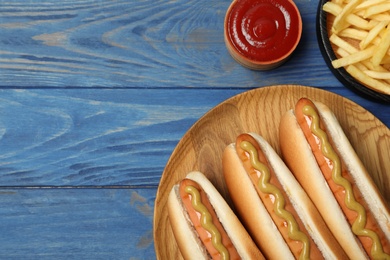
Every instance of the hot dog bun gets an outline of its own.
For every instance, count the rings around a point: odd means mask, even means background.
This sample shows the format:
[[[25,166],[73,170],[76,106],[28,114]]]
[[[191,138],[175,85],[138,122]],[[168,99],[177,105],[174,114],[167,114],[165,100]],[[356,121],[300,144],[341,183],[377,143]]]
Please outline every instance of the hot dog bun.
[[[296,112],[302,113],[302,108],[303,104],[298,105],[299,103],[310,102],[310,100],[301,99],[297,104],[296,108],[287,112],[281,119],[279,132],[280,136],[280,145],[283,159],[317,207],[322,215],[328,226],[351,259],[374,258],[369,249],[364,250],[364,247],[352,230],[350,222],[344,214],[339,203],[333,194],[331,186],[338,187],[342,187],[334,184],[328,184],[316,159],[312,151],[313,148],[318,154],[318,144],[312,148],[305,136],[305,134],[297,120]],[[337,119],[330,109],[322,103],[314,102],[317,111],[322,123],[320,123],[322,129],[326,129],[327,137],[333,145],[333,149],[340,159],[342,163],[342,168],[349,172],[351,178],[350,182],[354,190],[355,195],[358,201],[363,200],[362,204],[365,208],[367,212],[371,211],[373,216],[384,234],[381,238],[383,246],[388,247],[390,236],[390,216],[388,207],[373,181],[354,150],[342,129]],[[356,194],[357,189],[360,191],[361,195]],[[325,168],[326,163],[321,163]],[[387,259],[390,256],[383,256]],[[370,239],[367,237],[362,240]]]
[[[279,217],[275,217],[275,212],[286,210],[294,215],[299,227],[299,232],[304,233],[309,245],[309,259],[347,259],[346,254],[334,238],[314,205],[298,182],[272,147],[260,136],[254,133],[240,135],[235,143],[228,145],[224,151],[222,160],[225,179],[229,192],[238,215],[250,234],[267,259],[298,259],[303,251],[301,242],[289,237],[288,230],[294,226],[293,222]],[[272,190],[259,196],[262,192],[254,187],[260,186],[261,181],[251,181],[259,175],[263,176],[267,170],[272,174],[268,182],[279,189]],[[281,196],[284,196],[285,206],[278,210],[275,208],[275,204],[282,204]],[[293,249],[286,241],[291,241],[297,248]],[[251,148],[240,148],[243,141],[248,141],[244,145]],[[258,169],[264,169],[263,165],[267,166],[264,171]],[[257,151],[258,155],[251,151]],[[271,209],[269,214],[267,207]],[[249,155],[249,158],[243,159]],[[272,202],[273,198],[276,203]],[[287,219],[289,215],[286,213]]]
[[[239,220],[224,199],[210,181],[200,172],[194,172],[189,173],[186,177],[186,179],[194,181],[200,186],[207,196],[219,219],[223,227],[230,238],[232,243],[236,249],[241,259],[264,259],[262,254],[253,241]],[[189,215],[185,209],[180,195],[179,184],[176,184],[172,189],[168,198],[168,210],[169,218],[175,238],[181,253],[184,259],[210,259],[210,256],[198,236],[190,219]]]

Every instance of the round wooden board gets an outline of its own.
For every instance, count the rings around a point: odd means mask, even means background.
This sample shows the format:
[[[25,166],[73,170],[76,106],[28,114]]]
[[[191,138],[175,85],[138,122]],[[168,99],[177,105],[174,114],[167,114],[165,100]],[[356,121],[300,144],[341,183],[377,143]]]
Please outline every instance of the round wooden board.
[[[385,174],[390,172],[390,129],[369,112],[352,101],[330,92],[310,87],[291,85],[278,85],[255,89],[230,98],[212,109],[196,122],[182,138],[173,152],[163,173],[155,201],[154,222],[154,240],[157,259],[178,259],[182,258],[176,244],[171,228],[166,207],[167,197],[173,185],[183,178],[189,171],[198,170],[205,174],[230,204],[230,200],[223,178],[221,161],[223,149],[230,143],[234,142],[236,137],[243,132],[256,132],[263,136],[275,149],[279,153],[278,125],[282,114],[293,107],[298,99],[302,97],[307,97],[313,100],[323,102],[333,110],[346,134],[353,146],[373,177],[379,188],[384,195],[387,202],[390,202],[390,176]]]

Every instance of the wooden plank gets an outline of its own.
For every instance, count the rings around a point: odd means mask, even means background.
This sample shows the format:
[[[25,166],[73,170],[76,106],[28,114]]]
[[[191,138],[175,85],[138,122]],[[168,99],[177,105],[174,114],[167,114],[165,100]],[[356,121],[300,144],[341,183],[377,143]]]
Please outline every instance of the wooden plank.
[[[147,89],[143,90],[131,89],[69,89],[15,90],[0,90],[0,186],[35,186],[136,185],[146,185],[157,186],[166,163],[176,144],[188,129],[211,108],[228,98],[242,92],[240,89],[215,90],[211,89],[177,89],[165,90]],[[374,109],[373,113],[390,126],[390,114],[381,112],[389,107],[364,100],[367,109]],[[344,89],[339,88],[342,95],[349,95]]]
[[[238,90],[174,90],[170,91],[111,89],[97,90],[79,89],[49,90],[0,90],[0,186],[19,186],[54,185],[58,186],[95,185],[148,185],[157,186],[166,162],[178,141],[193,123],[211,108],[231,96],[238,93]]]
[[[31,1],[19,0],[15,1],[2,1],[0,8],[0,87],[109,87],[168,88],[172,87],[227,88],[252,88],[260,85],[291,84],[340,86],[325,64],[318,47],[315,24],[317,2],[305,0],[295,1],[301,10],[304,24],[302,40],[292,58],[281,68],[265,72],[253,71],[243,68],[230,57],[223,40],[223,22],[226,11],[231,1],[184,0],[174,1],[71,1],[59,2],[55,0]]]
[[[152,229],[152,223],[155,194],[156,189],[55,189],[0,189],[0,259],[7,259],[155,259]]]

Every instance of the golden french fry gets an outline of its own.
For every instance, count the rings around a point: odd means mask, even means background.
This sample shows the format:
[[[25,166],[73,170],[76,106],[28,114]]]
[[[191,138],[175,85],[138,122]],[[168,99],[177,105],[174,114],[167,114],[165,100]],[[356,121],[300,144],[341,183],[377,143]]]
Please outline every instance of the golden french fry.
[[[350,14],[346,17],[345,21],[347,22],[344,24],[348,25],[349,24],[357,27],[358,28],[369,30],[370,29],[376,25],[371,24],[366,20],[354,14]],[[342,27],[340,27],[339,31],[336,32],[340,32],[342,29],[346,29]]]
[[[367,62],[365,61],[361,61],[363,62],[358,62],[353,65],[355,66],[360,70],[365,71],[370,69],[366,66],[367,64]],[[350,53],[344,49],[340,48],[337,48],[336,53],[341,57],[346,57],[350,55]],[[370,64],[369,62],[368,66]]]
[[[371,19],[371,21],[370,19],[367,26],[367,30],[370,30],[376,26],[380,21],[375,20]]]
[[[389,25],[386,29],[386,31],[379,45],[375,51],[371,59],[372,62],[374,66],[378,66],[379,65],[386,54],[390,46],[390,27]]]
[[[375,26],[371,24],[363,18],[358,16],[354,14],[350,14],[345,17],[345,27],[349,24],[356,26],[358,28],[365,29],[369,29]],[[326,2],[323,6],[323,10],[328,13],[330,13],[335,16],[337,16],[342,12],[343,8],[340,6],[334,3],[329,1],[330,2]],[[343,30],[342,29],[341,27],[339,31]]]
[[[338,58],[332,61],[332,66],[337,69],[344,67],[350,75],[368,87],[382,93],[390,94],[390,0],[330,0],[323,6],[323,10],[334,16],[334,18],[329,39],[333,45],[337,47],[334,50]]]
[[[382,13],[378,14],[370,16],[370,19],[373,19],[370,21],[376,21],[380,22],[381,21],[390,20],[390,14],[386,13]]]
[[[346,50],[350,53],[354,53],[358,51],[358,49],[357,49],[347,42],[341,38],[336,35],[337,34],[332,34],[329,39],[332,43],[341,48]]]
[[[378,66],[374,66],[370,60],[368,59],[369,60],[365,60],[361,62],[368,70],[373,70],[381,72],[383,72],[387,71],[384,67],[380,65]]]
[[[342,7],[335,3],[330,1],[326,2],[323,6],[323,10],[328,13],[330,13],[335,16],[337,16],[340,12],[341,14],[342,8]]]
[[[385,83],[385,82],[374,79],[373,78],[366,75],[365,73],[354,66],[350,65],[346,67],[346,71],[353,77],[364,84],[368,87],[375,90],[385,94],[390,94],[390,84]]]
[[[353,12],[354,8],[360,4],[362,0],[351,0],[342,10],[335,18],[332,27],[335,32],[338,32],[345,28],[347,26],[346,17]]]
[[[379,22],[374,28],[370,30],[365,38],[361,41],[359,45],[361,49],[363,49],[367,47],[384,28],[388,25],[389,21],[381,21],[383,22]]]
[[[378,22],[379,21],[368,21],[363,18],[359,16],[354,14],[350,14],[346,19],[347,22],[351,25],[361,29],[369,30],[373,28]]]
[[[390,72],[386,71],[388,72],[381,72],[369,70],[364,70],[363,72],[367,75],[375,79],[390,79]]]
[[[362,9],[364,10],[374,5],[381,4],[387,1],[388,0],[371,0],[369,1],[365,1],[357,6],[355,10],[362,10]]]
[[[331,62],[334,68],[338,68],[343,67],[354,64],[361,61],[368,59],[372,56],[375,50],[376,46],[371,46],[373,47],[367,48],[367,49],[355,52],[348,56],[344,57],[334,60]]]
[[[359,63],[354,64],[354,66],[356,66],[359,70],[364,71],[368,70],[367,69],[367,68],[364,64],[359,62]]]
[[[369,61],[364,61],[360,64],[363,64],[363,66],[357,66],[359,63],[355,64],[356,66],[359,69],[364,72],[367,71],[373,71],[383,73],[389,73],[388,69],[382,66],[379,66],[373,67],[371,62]],[[389,84],[390,82],[390,80],[386,79],[379,79],[378,77],[378,80],[382,80],[386,83]],[[373,76],[372,78],[374,78]]]
[[[364,17],[365,18],[367,18],[373,15],[385,12],[389,10],[390,10],[390,3],[385,3],[377,5],[376,5],[369,7],[365,10]]]
[[[331,0],[331,2],[332,2],[339,5],[343,4],[344,0]]]
[[[360,41],[367,37],[368,33],[366,30],[362,30],[353,28],[347,28],[343,30],[337,35],[341,37],[348,38],[358,40]]]

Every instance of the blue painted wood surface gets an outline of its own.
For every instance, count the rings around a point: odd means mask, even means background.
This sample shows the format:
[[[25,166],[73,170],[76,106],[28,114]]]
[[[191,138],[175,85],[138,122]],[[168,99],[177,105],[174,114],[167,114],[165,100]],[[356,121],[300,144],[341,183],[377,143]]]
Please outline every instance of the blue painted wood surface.
[[[223,39],[223,20],[230,1],[153,1],[106,1],[88,0],[60,1],[50,0],[14,1],[0,0],[0,253],[0,259],[151,259],[155,257],[153,245],[152,228],[154,198],[164,166],[178,141],[193,123],[211,108],[230,97],[250,89],[275,84],[299,84],[321,88],[345,96],[370,111],[390,128],[389,106],[365,98],[345,87],[335,79],[324,62],[317,43],[315,19],[318,1],[296,0],[303,19],[303,36],[298,48],[290,60],[280,68],[265,72],[248,70],[236,63],[227,52]]]
[[[154,259],[153,236],[151,230],[154,194],[156,189],[83,189],[39,188],[37,189],[0,189],[0,214],[1,218],[0,233],[0,259],[6,259]]]

